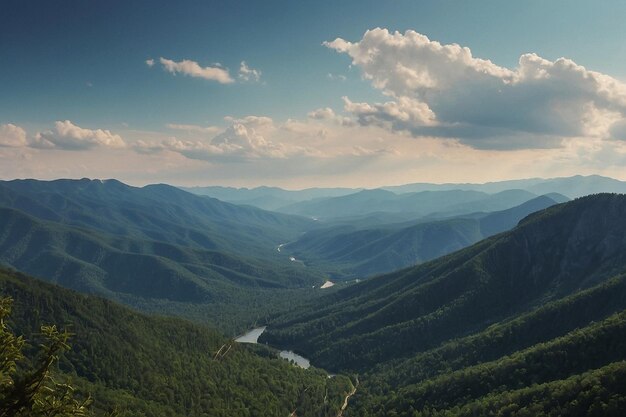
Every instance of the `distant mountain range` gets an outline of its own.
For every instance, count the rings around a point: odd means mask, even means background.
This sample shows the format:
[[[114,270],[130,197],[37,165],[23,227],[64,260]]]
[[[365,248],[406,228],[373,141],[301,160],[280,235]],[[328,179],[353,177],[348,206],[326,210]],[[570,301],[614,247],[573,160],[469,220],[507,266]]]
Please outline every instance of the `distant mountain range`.
[[[362,191],[342,197],[322,198],[298,203],[279,209],[280,212],[296,215],[305,216],[328,222],[358,216],[371,215],[377,213],[403,214],[408,218],[415,219],[425,217],[435,218],[447,217],[479,211],[491,211],[508,209],[538,196],[527,191],[521,190],[508,190],[493,194],[476,191],[453,190],[449,191],[426,191],[414,193],[398,194],[385,190],[377,189]]]
[[[245,253],[249,256],[265,256],[273,251],[274,246],[314,225],[310,220],[283,215],[263,210],[226,203],[209,197],[199,197],[164,184],[150,185],[140,188],[132,187],[115,180],[95,180],[83,179],[47,181],[28,180],[0,181],[0,206],[12,208],[41,219],[71,226],[91,229],[115,235],[162,241],[170,243],[211,250],[224,250]]]
[[[349,224],[325,227],[307,232],[294,242],[284,245],[281,251],[291,254],[309,265],[313,264],[331,271],[339,271],[350,276],[366,276],[391,271],[413,265],[445,255],[468,246],[490,236],[513,228],[521,219],[534,212],[569,199],[558,194],[550,194],[532,199],[510,209],[486,213],[480,212],[443,220],[421,220],[405,223],[360,227]],[[475,204],[469,204],[470,208]]]
[[[398,193],[451,190],[466,190],[481,191],[489,193],[495,193],[512,189],[522,189],[539,195],[551,193],[558,193],[566,196],[571,199],[597,193],[626,193],[626,182],[607,177],[596,175],[585,176],[578,175],[569,177],[543,179],[538,178],[492,182],[481,184],[460,183],[442,184],[417,183],[397,186],[383,187],[384,189]]]
[[[180,314],[193,319],[217,322],[223,331],[235,332],[250,322],[263,317],[280,305],[291,305],[301,298],[311,297],[304,290],[319,285],[327,278],[364,277],[427,261],[465,247],[485,237],[512,227],[527,213],[566,199],[556,194],[538,199],[532,192],[519,189],[500,191],[494,194],[473,190],[424,191],[399,194],[386,190],[365,190],[350,194],[348,189],[313,189],[295,192],[266,187],[250,190],[217,189],[225,193],[286,198],[308,199],[282,208],[286,213],[272,212],[248,205],[239,205],[189,193],[164,184],[132,187],[115,180],[82,180],[47,181],[27,180],[0,181],[0,263],[79,291],[100,294],[146,311]],[[279,290],[298,290],[286,297]],[[595,183],[607,180],[593,177]],[[302,263],[290,261],[293,255]],[[282,253],[275,249],[284,244]]]
[[[276,252],[277,244],[294,239],[315,225],[311,220],[270,212],[247,206],[238,206],[207,197],[197,196],[166,185],[157,185],[140,188],[132,187],[113,180],[84,180],[36,181],[32,180],[0,182],[0,263],[49,281],[84,292],[100,294],[150,311],[173,312],[224,324],[231,320],[240,326],[265,313],[259,304],[276,301],[262,290],[310,287],[323,281],[322,274],[290,261]],[[239,318],[247,309],[247,301],[258,307]]]
[[[416,183],[404,185],[381,187],[380,189],[390,191],[397,194],[413,193],[427,191],[478,191],[491,194],[509,190],[522,190],[527,191],[537,196],[552,193],[562,194],[571,199],[591,194],[607,192],[612,193],[626,193],[626,182],[596,175],[584,176],[578,176],[545,179],[539,178],[493,182],[481,184],[461,183],[436,184],[430,183]],[[288,207],[297,203],[317,199],[339,197],[357,193],[365,190],[357,188],[315,188],[300,190],[286,190],[274,187],[240,188],[213,186],[209,187],[198,187],[182,188],[190,192],[201,195],[207,195],[224,201],[255,206],[269,210],[292,211]]]
[[[567,415],[588,414],[589,408],[616,393],[616,403],[606,406],[607,415],[618,415],[626,404],[622,389],[626,379],[626,195],[600,194],[553,206],[530,215],[511,231],[499,234],[465,249],[418,266],[373,278],[349,287],[273,320],[261,339],[274,345],[293,349],[308,357],[314,364],[334,370],[357,372],[361,375],[362,386],[351,409],[351,415],[442,415],[450,416],[499,414],[512,407],[540,410],[532,415]],[[579,381],[589,381],[595,391],[589,393]]]
[[[354,193],[356,189],[346,188],[312,188],[294,191],[290,190],[286,190],[276,187],[239,188],[215,186],[209,186],[207,187],[181,187],[181,189],[199,195],[205,195],[236,204],[249,205],[269,210],[275,210],[281,207],[302,201],[325,197],[337,197]]]

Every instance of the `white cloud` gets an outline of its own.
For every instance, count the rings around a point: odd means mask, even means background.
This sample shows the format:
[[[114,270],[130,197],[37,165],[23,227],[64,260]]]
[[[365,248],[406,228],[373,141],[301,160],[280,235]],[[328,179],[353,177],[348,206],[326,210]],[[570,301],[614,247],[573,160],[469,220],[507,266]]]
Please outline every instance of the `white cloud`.
[[[138,140],[136,140],[132,147],[134,151],[140,154],[148,154],[146,155],[159,153],[167,148],[160,142],[148,141],[141,139]]]
[[[234,82],[228,70],[218,65],[211,67],[202,67],[197,62],[190,60],[183,60],[178,62],[161,57],[159,61],[162,65],[165,71],[174,74],[178,73],[192,77],[201,78],[208,80],[216,81],[222,84],[229,84]]]
[[[343,126],[354,126],[355,124],[353,120],[349,118],[335,113],[334,110],[328,107],[313,110],[306,115],[310,119],[321,121],[330,121]]]
[[[236,118],[228,116],[223,119],[227,122],[234,124],[242,124],[249,127],[257,128],[261,128],[263,127],[273,129],[274,127],[274,121],[270,117],[264,116],[260,116],[250,115],[242,118]]]
[[[221,128],[214,126],[203,126],[184,124],[176,124],[170,123],[165,125],[168,129],[179,130],[190,132],[194,132],[208,134],[215,134],[219,132]]]
[[[241,81],[248,82],[259,82],[262,74],[260,70],[251,68],[247,65],[245,61],[241,61],[238,73],[238,77]]]
[[[336,115],[332,108],[326,107],[324,108],[320,108],[310,112],[306,115],[310,118],[318,120],[332,119],[336,117]]]
[[[342,115],[324,108],[310,113],[324,115],[321,119],[310,118],[276,121],[264,116],[228,117],[217,132],[196,130],[187,126],[167,132],[124,130],[124,139],[129,146],[122,150],[95,145],[79,153],[38,151],[22,147],[0,147],[0,177],[34,177],[45,178],[94,176],[119,178],[138,185],[158,181],[182,184],[196,184],[219,183],[242,186],[275,184],[294,188],[345,185],[370,187],[419,181],[451,182],[470,181],[474,182],[534,176],[549,177],[592,173],[610,175],[623,179],[626,156],[626,141],[609,141],[598,138],[575,138],[566,142],[562,148],[510,150],[506,152],[474,149],[454,141],[424,136],[411,141],[384,125],[346,125],[338,122]],[[50,135],[39,134],[40,139],[51,139]],[[49,142],[50,147],[58,147],[55,143]]]
[[[148,67],[153,67],[155,63],[154,59],[147,59],[145,62]]]
[[[345,110],[355,115],[360,123],[364,125],[373,124],[383,126],[396,123],[404,125],[433,126],[436,122],[435,115],[431,109],[424,103],[408,97],[400,97],[395,101],[390,101],[383,103],[377,103],[373,105],[366,103],[355,103],[351,101],[346,97],[343,97]]]
[[[82,128],[74,124],[68,120],[55,122],[55,129],[38,133],[35,137],[35,141],[30,146],[40,148],[54,148],[68,150],[83,150],[97,147],[122,148],[126,145],[122,137],[108,130],[98,129],[94,130]]]
[[[5,147],[22,147],[27,145],[26,133],[24,129],[19,126],[10,123],[6,124],[0,125],[0,146]]]
[[[197,139],[170,137],[158,143],[146,141],[140,141],[135,144],[135,150],[141,153],[152,153],[164,150],[178,153],[188,158],[207,161],[236,162],[247,161],[262,158],[269,159],[284,158],[302,152],[302,147],[283,144],[266,139],[266,135],[275,133],[277,128],[271,118],[262,116],[247,116],[243,118],[226,117],[225,120],[230,126],[220,129],[218,133],[212,128],[197,129],[197,126],[169,124],[168,127],[200,133],[204,133],[208,137],[201,139]]]
[[[383,126],[394,131],[405,131],[417,136],[433,136],[457,139],[473,147],[498,149],[560,147],[563,139],[582,136],[610,136],[611,125],[626,117],[626,86],[610,76],[588,70],[568,59],[546,60],[534,54],[521,55],[517,68],[511,70],[472,56],[470,49],[456,44],[444,45],[414,31],[400,33],[378,28],[366,32],[361,40],[353,43],[339,38],[323,45],[350,56],[353,65],[360,68],[365,79],[392,99],[384,103],[356,103],[346,100],[345,109],[355,115],[361,125]]]

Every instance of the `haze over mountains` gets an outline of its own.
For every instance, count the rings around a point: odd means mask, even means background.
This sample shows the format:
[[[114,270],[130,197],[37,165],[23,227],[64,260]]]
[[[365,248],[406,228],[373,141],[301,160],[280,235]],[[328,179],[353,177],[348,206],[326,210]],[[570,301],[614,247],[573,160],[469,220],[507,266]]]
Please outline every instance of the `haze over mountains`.
[[[238,204],[250,205],[270,210],[275,210],[281,207],[294,203],[324,197],[339,197],[345,195],[354,193],[356,190],[349,188],[313,188],[301,190],[286,190],[276,187],[239,188],[215,186],[207,187],[180,187],[185,190],[200,195],[207,195],[225,201]]]
[[[535,191],[520,188],[479,190],[416,190],[413,184],[405,194],[387,190],[365,190],[323,197],[319,189],[276,211],[229,203],[164,185],[132,187],[115,180],[0,181],[0,272],[0,291],[15,298],[14,328],[33,339],[40,321],[70,324],[77,335],[74,348],[60,364],[59,377],[74,378],[79,389],[97,393],[97,415],[121,403],[148,416],[241,415],[366,416],[376,415],[447,416],[498,413],[517,407],[520,416],[531,409],[535,415],[557,415],[598,409],[616,417],[626,406],[626,397],[619,394],[626,383],[626,196],[602,193],[575,199],[552,191],[556,183],[576,194],[587,187],[621,187],[621,182],[593,177],[554,180],[548,184],[529,180]],[[269,346],[239,346],[230,337],[249,327],[267,325],[259,340]],[[309,359],[314,367],[305,372],[277,358],[277,349],[291,349]],[[147,316],[97,298],[97,294],[148,313],[179,316],[196,322]],[[89,295],[84,296],[6,269],[7,267]],[[330,278],[336,286],[320,288]],[[328,379],[328,371],[340,376]]]
[[[551,194],[534,198],[510,209],[485,213],[478,212],[442,220],[421,219],[408,222],[367,226],[356,226],[351,224],[331,226],[306,232],[297,240],[283,246],[281,251],[292,254],[310,264],[320,263],[331,270],[340,271],[350,276],[365,276],[394,270],[413,265],[445,255],[468,246],[492,235],[511,229],[523,218],[531,213],[568,200],[565,196]]]
[[[543,179],[538,178],[493,182],[481,184],[461,183],[444,184],[418,183],[403,185],[382,187],[381,189],[398,194],[414,193],[426,191],[478,191],[491,194],[509,190],[525,190],[537,196],[552,193],[562,194],[571,199],[595,193],[605,192],[612,193],[626,193],[626,182],[596,175],[584,176],[579,175],[570,177]],[[182,188],[195,194],[212,196],[224,201],[255,206],[268,209],[281,211],[282,207],[287,207],[296,203],[317,199],[323,199],[345,196],[363,191],[363,189],[337,188],[317,188],[293,191],[274,187],[240,188],[213,186],[209,187],[196,187]]]

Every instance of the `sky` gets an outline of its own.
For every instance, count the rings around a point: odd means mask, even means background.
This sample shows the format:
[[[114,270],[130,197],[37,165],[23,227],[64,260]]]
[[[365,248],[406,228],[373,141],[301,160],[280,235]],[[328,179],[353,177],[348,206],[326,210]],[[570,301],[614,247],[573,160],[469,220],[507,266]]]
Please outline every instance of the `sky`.
[[[626,1],[531,0],[522,2],[446,0],[236,1],[0,0],[0,178],[116,178],[134,185],[163,182],[178,185],[279,186],[292,189],[320,186],[372,187],[417,182],[482,182],[522,178],[597,174],[626,179]]]

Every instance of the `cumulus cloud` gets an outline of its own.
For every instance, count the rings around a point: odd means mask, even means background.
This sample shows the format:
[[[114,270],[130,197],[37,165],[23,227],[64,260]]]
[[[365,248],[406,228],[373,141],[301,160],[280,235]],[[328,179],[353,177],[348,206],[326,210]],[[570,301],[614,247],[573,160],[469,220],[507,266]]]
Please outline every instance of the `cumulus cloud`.
[[[248,82],[259,82],[262,74],[260,70],[249,67],[245,61],[241,61],[238,73],[238,77],[241,81]]]
[[[0,126],[0,147],[22,147],[27,145],[27,141],[26,134],[25,130],[19,126],[10,123],[1,125]]]
[[[165,125],[167,128],[175,130],[180,130],[189,132],[193,132],[209,134],[213,134],[218,133],[221,129],[216,126],[202,126],[186,124],[176,124],[170,123]]]
[[[38,133],[35,137],[35,141],[30,146],[40,148],[53,148],[67,150],[83,150],[97,147],[118,148],[122,148],[126,145],[122,137],[108,130],[98,129],[94,130],[82,128],[74,124],[68,120],[55,122],[54,129]]]
[[[178,62],[161,57],[159,60],[165,71],[175,75],[180,73],[181,74],[192,77],[215,81],[222,84],[229,84],[235,82],[228,70],[218,65],[203,67],[196,62],[191,60],[183,60]],[[147,64],[151,66],[149,61],[148,59]]]
[[[310,112],[306,115],[310,118],[318,120],[331,119],[335,118],[336,116],[335,112],[331,108],[327,107],[323,108],[320,108]]]
[[[308,113],[307,116],[309,119],[321,121],[329,121],[344,126],[354,126],[355,124],[353,120],[347,117],[337,114],[332,108],[327,107],[314,110]]]
[[[626,117],[626,85],[607,75],[588,70],[569,59],[561,58],[551,62],[534,54],[522,54],[515,69],[501,67],[487,60],[474,57],[469,48],[454,44],[442,44],[414,31],[394,32],[378,28],[366,32],[359,42],[350,42],[340,38],[323,45],[351,57],[352,65],[360,68],[364,77],[391,99],[386,103],[355,103],[345,98],[345,110],[354,115],[360,124],[382,126],[394,131],[405,131],[417,136],[434,136],[458,139],[469,146],[494,149],[555,147],[559,146],[564,138],[587,136],[609,136],[613,125]]]
[[[166,149],[166,148],[162,142],[148,141],[142,139],[136,140],[132,147],[133,150],[138,153],[147,155],[160,153],[162,151]]]
[[[431,126],[436,124],[435,115],[431,109],[424,103],[408,97],[400,97],[395,101],[390,101],[383,103],[378,103],[371,105],[367,103],[355,103],[351,101],[347,97],[343,97],[345,110],[355,115],[360,123],[364,125],[375,124],[384,126],[388,123],[397,124],[400,126],[408,125]]]
[[[154,59],[147,59],[145,62],[148,67],[153,67],[155,63]]]
[[[166,126],[180,131],[180,134],[159,139],[146,137],[133,143],[133,147],[138,153],[151,154],[162,152],[173,152],[191,159],[214,163],[247,162],[261,163],[261,161],[294,160],[300,161],[314,159],[326,159],[363,156],[369,159],[390,154],[384,150],[392,147],[388,140],[383,140],[378,136],[381,132],[392,135],[382,129],[361,127],[344,116],[337,114],[330,108],[322,108],[310,112],[305,120],[289,119],[283,122],[275,122],[271,117],[251,115],[243,117],[224,117],[226,125],[216,132],[211,128],[204,128],[199,126],[170,124]]]
[[[272,118],[265,116],[260,116],[250,115],[242,118],[235,118],[228,116],[224,118],[225,121],[232,124],[239,124],[244,125],[248,127],[255,128],[267,128],[274,129],[274,122]]]
[[[190,159],[227,162],[231,161],[238,162],[263,158],[271,159],[288,157],[302,151],[302,147],[287,145],[266,139],[266,134],[271,134],[278,129],[271,118],[262,116],[247,116],[243,118],[226,117],[225,121],[229,124],[226,128],[220,129],[217,135],[212,127],[202,131],[195,126],[183,125],[167,125],[174,128],[188,128],[183,130],[190,130],[207,134],[211,138],[203,139],[183,139],[175,137],[168,138],[158,143],[140,141],[135,144],[135,150],[141,153],[152,153],[164,150],[178,153]]]

